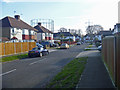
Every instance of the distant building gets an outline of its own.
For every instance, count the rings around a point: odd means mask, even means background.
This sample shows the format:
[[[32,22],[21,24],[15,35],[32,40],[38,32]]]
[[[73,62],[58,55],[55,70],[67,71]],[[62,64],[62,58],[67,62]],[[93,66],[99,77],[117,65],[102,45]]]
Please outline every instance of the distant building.
[[[19,15],[15,15],[15,18],[11,17],[8,16],[0,20],[0,22],[2,29],[2,37],[6,38],[10,40],[14,39],[21,40],[36,40],[36,34],[37,30],[23,21],[21,20]]]
[[[113,35],[113,31],[111,29],[109,30],[100,31],[97,35],[96,33],[95,38],[97,38],[98,41],[102,41],[102,40],[104,37]]]
[[[57,32],[59,33],[54,33],[54,40],[66,39],[70,39],[68,38],[73,39],[74,42],[75,40],[75,36],[72,34],[68,32]],[[63,38],[60,36],[63,35]]]
[[[34,28],[38,30],[37,33],[37,40],[38,42],[45,41],[52,41],[53,39],[53,32],[52,32],[46,28],[41,25],[41,23],[38,23],[38,25],[34,27]]]
[[[93,42],[95,38],[95,35],[93,34],[86,34],[83,38],[84,42]]]

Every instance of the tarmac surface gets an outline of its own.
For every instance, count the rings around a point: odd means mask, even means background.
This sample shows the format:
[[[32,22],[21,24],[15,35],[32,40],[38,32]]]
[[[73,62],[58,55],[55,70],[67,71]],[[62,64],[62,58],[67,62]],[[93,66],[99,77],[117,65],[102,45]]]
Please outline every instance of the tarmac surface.
[[[97,90],[100,89],[104,90],[105,89],[110,89],[115,90],[115,88],[114,84],[113,84],[108,72],[101,58],[101,53],[97,50],[92,50],[88,51],[84,51],[82,52],[78,55],[75,57],[86,57],[87,55],[88,59],[88,60],[84,71],[81,77],[77,86],[75,87],[78,89],[83,88],[92,89],[90,88],[94,89],[93,88]]]

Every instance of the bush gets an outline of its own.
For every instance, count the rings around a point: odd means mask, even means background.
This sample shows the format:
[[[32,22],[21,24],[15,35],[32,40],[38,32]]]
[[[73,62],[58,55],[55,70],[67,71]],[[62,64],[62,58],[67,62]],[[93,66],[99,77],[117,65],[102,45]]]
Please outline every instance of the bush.
[[[96,42],[96,45],[97,47],[101,45],[100,42]]]

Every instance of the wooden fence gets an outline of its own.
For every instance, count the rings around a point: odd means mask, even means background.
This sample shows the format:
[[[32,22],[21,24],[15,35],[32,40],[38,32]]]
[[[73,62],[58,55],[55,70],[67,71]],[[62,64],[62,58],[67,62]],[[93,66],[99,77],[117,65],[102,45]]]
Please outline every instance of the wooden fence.
[[[120,89],[120,34],[116,34],[115,36],[112,36],[104,38],[102,42],[102,48],[103,46],[102,51],[102,55],[105,62],[107,66],[111,76],[116,86]]]
[[[5,55],[9,55],[11,54],[22,53],[30,50],[37,45],[36,44],[35,42],[16,42],[14,43],[0,43],[0,55],[4,56]]]

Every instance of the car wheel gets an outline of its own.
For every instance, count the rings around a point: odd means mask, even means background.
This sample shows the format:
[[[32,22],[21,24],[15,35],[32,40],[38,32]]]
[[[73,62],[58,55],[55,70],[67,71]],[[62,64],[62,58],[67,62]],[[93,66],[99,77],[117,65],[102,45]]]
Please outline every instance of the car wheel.
[[[43,56],[42,52],[38,55],[41,57]]]
[[[29,58],[32,58],[30,57],[32,56],[28,55]]]

